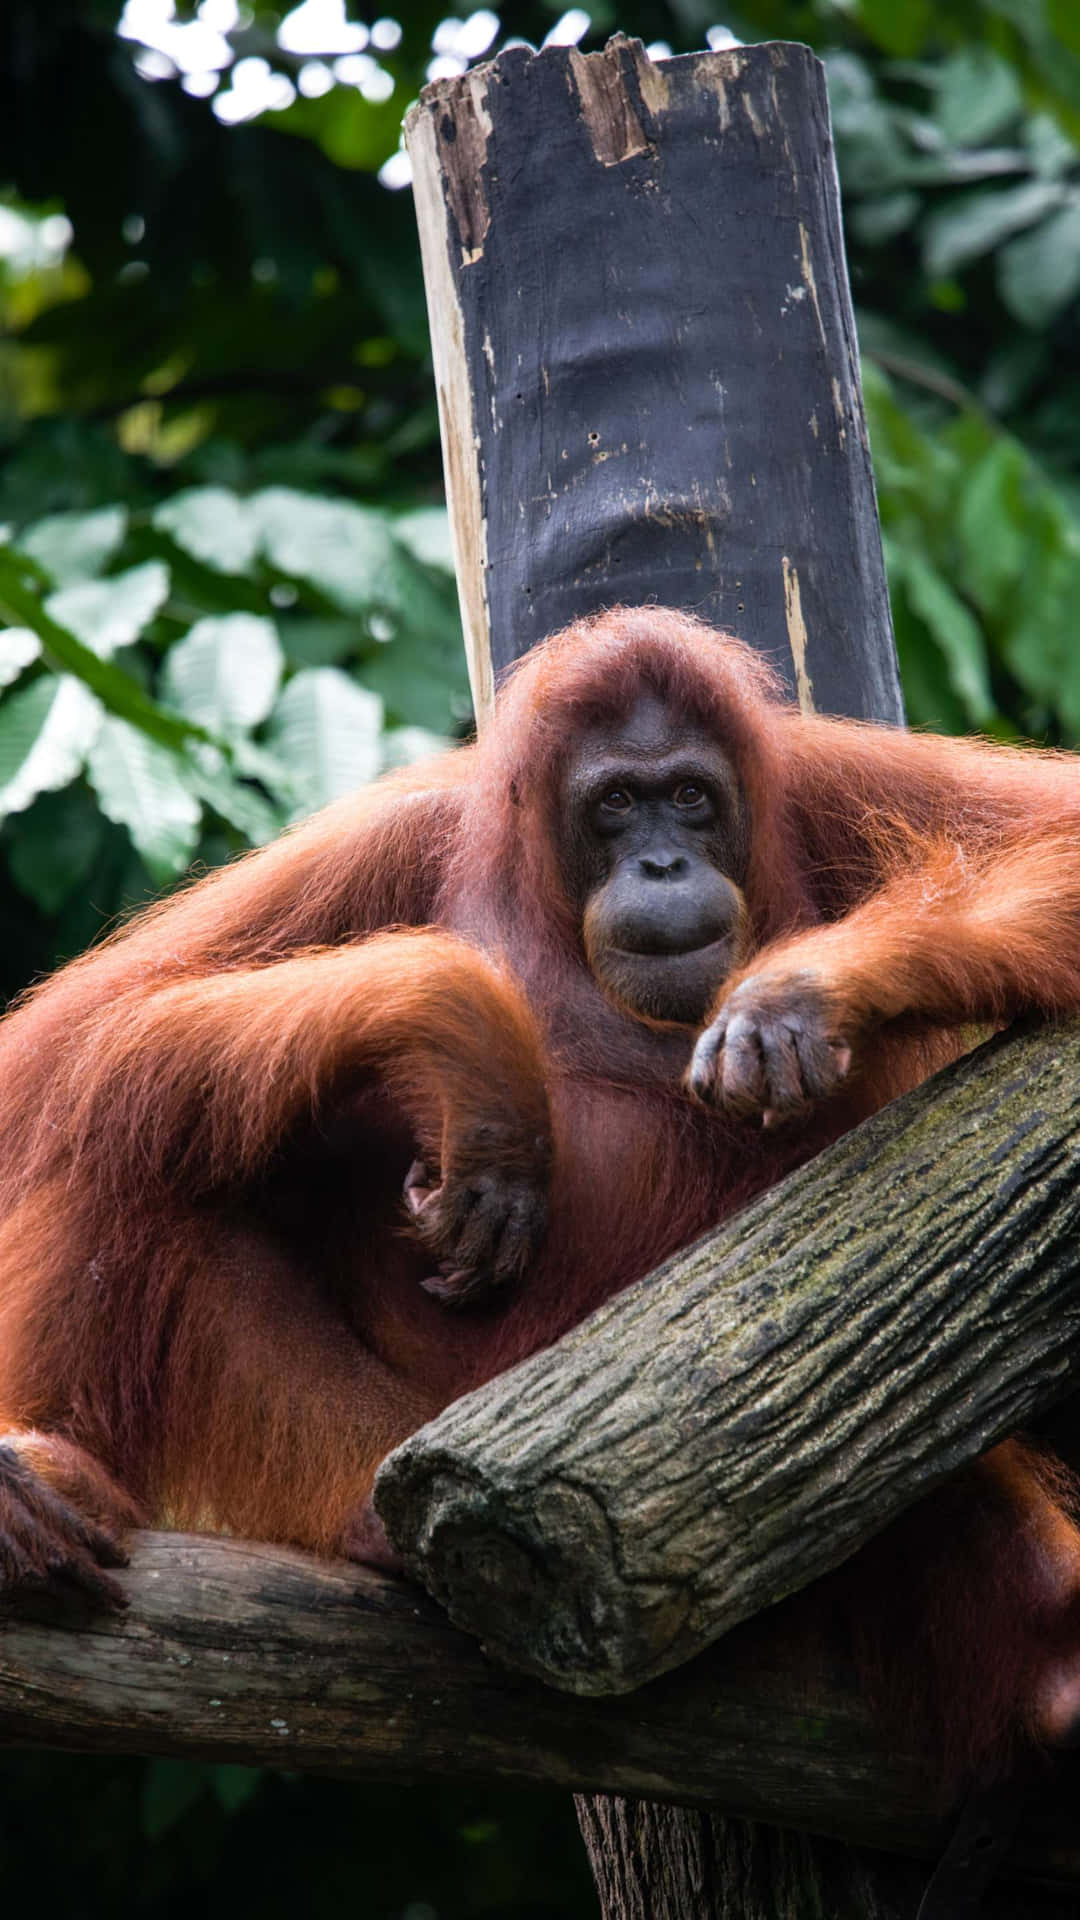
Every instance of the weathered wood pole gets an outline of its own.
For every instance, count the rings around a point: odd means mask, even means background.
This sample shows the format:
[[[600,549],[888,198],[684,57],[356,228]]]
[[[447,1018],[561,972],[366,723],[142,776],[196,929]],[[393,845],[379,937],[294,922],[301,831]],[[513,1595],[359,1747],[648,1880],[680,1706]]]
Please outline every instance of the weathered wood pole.
[[[498,669],[572,618],[613,603],[655,600],[701,613],[769,653],[807,708],[898,722],[902,718],[845,267],[823,71],[808,49],[777,43],[651,64],[640,45],[617,38],[601,54],[508,52],[486,67],[428,89],[408,120],[459,585],[478,721],[484,724]],[[794,1915],[776,1847],[736,1822],[619,1802],[582,1822],[607,1920]],[[799,1910],[841,1920],[899,1911],[896,1878],[866,1859],[843,1876],[805,1844]]]
[[[738,632],[769,654],[805,703],[826,711],[896,721],[902,715],[844,258],[823,68],[805,46],[770,44],[651,63],[640,44],[616,37],[601,54],[514,49],[468,75],[428,86],[408,120],[458,578],[477,714],[482,725],[499,669],[575,617],[617,603],[661,601]]]

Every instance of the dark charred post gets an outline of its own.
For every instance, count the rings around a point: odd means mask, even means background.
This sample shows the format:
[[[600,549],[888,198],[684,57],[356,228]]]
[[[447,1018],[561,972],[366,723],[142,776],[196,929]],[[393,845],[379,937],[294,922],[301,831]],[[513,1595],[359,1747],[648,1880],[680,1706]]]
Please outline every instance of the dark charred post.
[[[657,600],[736,631],[768,653],[807,706],[892,721],[902,718],[843,251],[823,70],[808,48],[778,43],[651,63],[640,44],[617,37],[602,53],[512,50],[466,76],[430,86],[408,118],[458,574],[477,713],[482,722],[499,668],[576,616],[615,604]]]
[[[804,707],[896,722],[902,718],[845,267],[823,71],[808,49],[779,43],[651,63],[640,45],[618,37],[600,54],[512,51],[469,75],[428,88],[406,125],[413,162],[461,602],[478,720],[483,725],[499,669],[570,619],[614,603],[659,600],[731,628],[773,658]],[[785,1916],[814,1909],[830,1920],[863,1920],[910,1911],[895,1870],[798,1843],[806,1904],[791,1905],[791,1849],[779,1836],[726,1819],[618,1801],[582,1814],[606,1920]]]

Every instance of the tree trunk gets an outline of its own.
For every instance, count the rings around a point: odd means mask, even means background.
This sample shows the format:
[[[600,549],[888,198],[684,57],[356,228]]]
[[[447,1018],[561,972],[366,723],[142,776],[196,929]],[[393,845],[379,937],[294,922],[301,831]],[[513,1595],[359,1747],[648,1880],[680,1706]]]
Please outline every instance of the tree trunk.
[[[639,1801],[578,1796],[575,1805],[599,1895],[601,1920],[815,1920],[914,1920],[927,1877],[925,1865],[751,1821]],[[964,1920],[977,1913],[980,1920],[1077,1920],[1076,1896],[1002,1880],[969,1907],[956,1901],[941,1910],[940,1920]]]

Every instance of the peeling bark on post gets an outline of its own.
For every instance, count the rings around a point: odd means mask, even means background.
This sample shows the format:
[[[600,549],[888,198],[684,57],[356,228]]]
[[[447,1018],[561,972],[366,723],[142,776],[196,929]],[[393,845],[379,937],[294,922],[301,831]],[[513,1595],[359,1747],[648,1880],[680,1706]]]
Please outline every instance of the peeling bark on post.
[[[567,621],[617,602],[661,601],[738,632],[770,655],[806,706],[887,720],[901,718],[821,66],[805,46],[770,44],[651,62],[640,44],[618,37],[601,52],[511,50],[468,75],[429,86],[408,118],[460,595],[478,719],[489,713],[494,673]]]

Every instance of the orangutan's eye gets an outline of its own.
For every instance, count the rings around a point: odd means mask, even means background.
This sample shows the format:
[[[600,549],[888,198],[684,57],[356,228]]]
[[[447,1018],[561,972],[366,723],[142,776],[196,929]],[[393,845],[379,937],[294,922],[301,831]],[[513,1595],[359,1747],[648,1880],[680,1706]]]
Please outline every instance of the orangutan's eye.
[[[705,793],[702,786],[693,782],[682,782],[674,792],[674,802],[677,806],[685,808],[693,808],[699,806],[705,798]]]
[[[614,787],[603,794],[600,805],[607,813],[627,813],[633,805],[632,797],[626,789]]]

